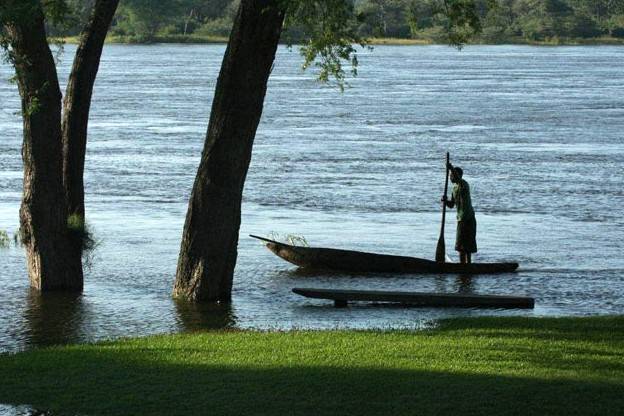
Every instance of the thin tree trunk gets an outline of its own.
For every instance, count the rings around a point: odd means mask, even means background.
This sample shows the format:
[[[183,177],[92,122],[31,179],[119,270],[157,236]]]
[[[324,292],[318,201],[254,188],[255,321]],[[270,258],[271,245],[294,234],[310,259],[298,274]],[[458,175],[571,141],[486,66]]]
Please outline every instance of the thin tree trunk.
[[[188,16],[185,20],[184,28],[183,31],[183,35],[186,36],[187,34],[188,24],[189,26],[190,21],[193,17],[195,8],[191,8],[191,10]]]
[[[97,0],[95,4],[89,21],[83,30],[80,43],[77,49],[68,83],[63,105],[62,133],[63,141],[63,171],[65,191],[67,197],[69,214],[78,215],[83,221],[85,216],[84,199],[84,171],[89,115],[92,93],[98,70],[105,38],[120,0]]]
[[[54,60],[48,45],[44,24],[44,16],[40,6],[33,6],[32,15],[9,23],[5,27],[11,46],[11,55],[15,65],[18,86],[22,101],[23,125],[23,143],[22,154],[24,166],[23,198],[20,210],[21,233],[25,244],[28,270],[31,286],[40,290],[81,290],[83,283],[81,259],[73,250],[67,225],[68,214],[63,185],[61,129],[61,94]]]
[[[265,94],[283,24],[284,11],[279,5],[279,0],[242,0],[236,16],[216,87],[204,149],[190,199],[184,229],[173,294],[177,297],[195,301],[230,301],[234,267],[236,262],[243,187],[251,157],[252,147],[256,131],[262,112]]]

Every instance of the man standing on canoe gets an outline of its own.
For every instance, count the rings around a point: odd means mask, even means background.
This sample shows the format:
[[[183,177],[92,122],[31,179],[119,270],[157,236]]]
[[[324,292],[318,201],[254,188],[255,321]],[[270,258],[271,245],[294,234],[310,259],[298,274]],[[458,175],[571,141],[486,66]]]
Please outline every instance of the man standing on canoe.
[[[469,184],[463,178],[463,170],[459,167],[454,167],[449,162],[450,179],[453,184],[452,197],[450,201],[444,195],[443,200],[448,208],[457,208],[457,231],[455,248],[460,254],[460,263],[471,263],[471,254],[477,252],[476,233],[477,224],[473,207],[472,207]]]

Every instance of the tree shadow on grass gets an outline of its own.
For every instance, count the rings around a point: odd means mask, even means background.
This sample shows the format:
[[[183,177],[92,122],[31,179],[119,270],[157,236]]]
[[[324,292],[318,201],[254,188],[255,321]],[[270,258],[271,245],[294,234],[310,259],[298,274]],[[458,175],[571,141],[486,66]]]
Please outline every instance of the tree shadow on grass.
[[[27,404],[59,414],[111,415],[190,415],[199,414],[222,415],[343,415],[347,414],[368,415],[602,415],[616,414],[624,407],[624,389],[622,384],[588,381],[552,380],[464,373],[461,369],[456,373],[376,368],[350,368],[326,366],[305,366],[294,363],[282,368],[247,364],[211,365],[209,348],[202,350],[204,362],[189,364],[167,362],[157,349],[137,355],[139,348],[123,346],[88,347],[38,350],[25,354],[0,356],[0,403]],[[191,358],[196,352],[179,348],[178,354],[187,354]]]

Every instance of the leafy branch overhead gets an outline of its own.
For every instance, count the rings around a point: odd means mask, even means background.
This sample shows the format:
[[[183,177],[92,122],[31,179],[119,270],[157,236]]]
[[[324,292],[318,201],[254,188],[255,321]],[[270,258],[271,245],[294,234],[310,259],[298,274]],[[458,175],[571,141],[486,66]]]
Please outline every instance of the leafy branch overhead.
[[[357,12],[354,0],[327,0],[323,1],[297,0],[281,0],[287,10],[286,27],[286,34],[289,45],[293,43],[293,39],[301,42],[300,51],[304,61],[302,66],[304,70],[313,66],[318,69],[318,80],[326,83],[333,79],[342,91],[346,82],[346,73],[343,64],[347,64],[352,75],[357,76],[358,60],[356,46],[367,47],[368,40],[359,34],[358,27],[366,17]],[[440,15],[446,23],[447,43],[461,48],[474,34],[482,30],[478,11],[474,0],[437,0],[433,5],[435,14]],[[488,0],[490,6],[496,0]]]
[[[345,83],[345,72],[343,68],[343,62],[347,62],[353,75],[357,75],[357,54],[354,45],[365,46],[366,41],[357,34],[357,19],[352,1],[344,0],[311,1],[303,0],[293,0],[288,2],[288,11],[285,23],[288,37],[289,29],[293,29],[297,36],[303,42],[300,51],[304,61],[302,66],[304,70],[312,66],[318,68],[318,79],[322,82],[328,82],[333,77],[342,90]],[[292,39],[286,39],[288,43],[292,43]]]
[[[482,28],[481,19],[474,0],[442,0],[435,13],[441,16],[442,20],[446,22],[445,26],[448,39],[448,43],[461,49],[470,39],[473,36],[481,32]],[[496,0],[488,0],[486,4],[486,8],[496,8]]]
[[[3,0],[0,4],[0,47],[4,54],[4,58],[11,63],[16,64],[16,77],[20,75],[20,69],[29,63],[25,58],[17,55],[14,49],[10,47],[14,32],[18,26],[22,25],[26,26],[34,20],[40,13],[44,14],[46,22],[52,27],[60,28],[67,27],[72,22],[73,10],[67,0]],[[59,38],[55,42],[59,48],[59,54],[62,50],[63,40]],[[32,100],[34,101],[38,100],[36,96]],[[36,109],[32,111],[28,110],[27,113],[36,111]]]
[[[30,18],[42,10],[50,23],[54,25],[61,24],[66,21],[66,17],[70,14],[71,8],[67,0],[3,0],[0,4],[0,20],[3,25],[20,22]]]

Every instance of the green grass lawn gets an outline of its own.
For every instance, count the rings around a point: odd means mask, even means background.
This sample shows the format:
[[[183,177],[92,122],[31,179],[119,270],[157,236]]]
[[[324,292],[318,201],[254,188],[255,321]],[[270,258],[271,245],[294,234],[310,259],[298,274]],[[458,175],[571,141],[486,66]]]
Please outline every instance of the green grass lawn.
[[[75,345],[41,349],[10,355],[0,355],[0,403],[26,404],[64,414],[105,415],[238,415],[255,414],[278,415],[603,415],[622,414],[624,407],[624,317],[574,319],[498,318],[453,319],[441,322],[438,328],[424,331],[303,331],[284,332],[218,331],[133,339],[89,345]]]

